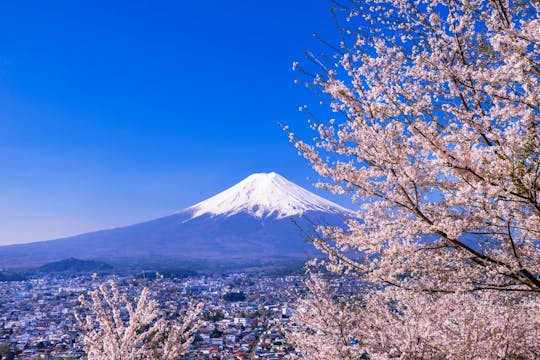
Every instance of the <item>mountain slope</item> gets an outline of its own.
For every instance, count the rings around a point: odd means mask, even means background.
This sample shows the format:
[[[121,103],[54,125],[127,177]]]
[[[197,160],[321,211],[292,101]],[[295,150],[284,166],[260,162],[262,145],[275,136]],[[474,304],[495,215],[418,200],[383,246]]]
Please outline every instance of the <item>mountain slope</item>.
[[[83,234],[63,239],[0,247],[0,268],[27,265],[36,265],[69,257],[105,260],[109,262],[116,260],[143,263],[190,262],[213,263],[250,262],[273,259],[305,258],[313,253],[313,247],[305,241],[307,237],[303,231],[311,231],[313,224],[341,223],[348,214],[347,210],[300,187],[275,173],[263,174],[254,174],[221,193],[175,214],[135,225]]]
[[[89,273],[110,272],[113,268],[112,266],[106,263],[98,261],[86,260],[82,260],[73,258],[66,259],[45,264],[33,270],[34,273]]]

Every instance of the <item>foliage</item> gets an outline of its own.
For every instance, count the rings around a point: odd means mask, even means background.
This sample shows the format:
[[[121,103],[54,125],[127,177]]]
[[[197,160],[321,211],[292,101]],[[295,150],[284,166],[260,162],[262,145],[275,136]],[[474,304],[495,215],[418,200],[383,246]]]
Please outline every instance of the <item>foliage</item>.
[[[221,309],[217,309],[215,310],[204,314],[203,319],[206,321],[216,322],[224,319],[225,317],[223,312]]]
[[[241,301],[245,301],[246,297],[244,293],[241,291],[237,292],[229,292],[223,295],[223,299],[227,301],[236,302]]]
[[[215,328],[210,335],[210,338],[218,338],[222,337],[223,333],[223,332],[219,330],[216,328]]]
[[[125,295],[121,293],[114,282],[109,285],[102,283],[97,290],[89,292],[90,300],[82,295],[78,299],[85,309],[91,312],[87,315],[77,314],[77,318],[83,330],[83,338],[84,348],[89,360],[96,360],[115,359],[119,360],[160,359],[176,359],[187,351],[194,338],[194,333],[199,326],[198,316],[202,308],[201,304],[191,303],[182,318],[171,321],[167,320],[159,311],[157,302],[151,298],[149,288],[144,287],[137,302],[130,302]]]
[[[13,350],[12,352],[7,344],[0,344],[0,360],[10,360],[14,359],[14,355]]]

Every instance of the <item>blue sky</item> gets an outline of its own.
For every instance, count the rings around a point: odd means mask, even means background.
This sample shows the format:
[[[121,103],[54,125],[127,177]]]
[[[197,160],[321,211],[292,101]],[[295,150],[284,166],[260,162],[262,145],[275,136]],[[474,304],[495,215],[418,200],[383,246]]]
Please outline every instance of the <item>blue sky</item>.
[[[338,35],[330,11],[332,4],[328,0],[220,1],[22,1],[2,2],[0,6],[0,222],[0,244],[50,239],[103,228],[125,225],[169,214],[221,191],[254,172],[275,171],[311,190],[315,175],[307,162],[299,156],[277,123],[285,123],[309,138],[306,115],[298,112],[298,107],[312,100],[310,92],[292,81],[299,75],[291,70],[292,61],[302,60],[302,52],[322,47],[310,34],[317,32],[330,39]],[[315,191],[343,204],[345,200]]]

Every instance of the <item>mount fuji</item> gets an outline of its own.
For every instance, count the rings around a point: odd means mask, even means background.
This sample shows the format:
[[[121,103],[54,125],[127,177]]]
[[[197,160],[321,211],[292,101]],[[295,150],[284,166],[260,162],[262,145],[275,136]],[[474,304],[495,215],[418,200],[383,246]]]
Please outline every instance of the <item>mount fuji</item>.
[[[207,266],[225,267],[232,264],[246,265],[304,260],[315,253],[314,247],[306,241],[309,233],[313,232],[314,224],[341,224],[352,212],[304,189],[276,173],[254,173],[223,192],[174,214],[153,220],[128,226],[93,232],[60,239],[0,247],[0,268],[40,265],[47,262],[73,257],[100,260],[125,264],[172,264],[203,268]]]

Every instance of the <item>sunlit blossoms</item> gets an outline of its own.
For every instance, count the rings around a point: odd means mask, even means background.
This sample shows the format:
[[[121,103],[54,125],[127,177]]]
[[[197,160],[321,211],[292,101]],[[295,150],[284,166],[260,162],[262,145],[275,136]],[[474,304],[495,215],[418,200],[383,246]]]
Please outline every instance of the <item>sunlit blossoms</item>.
[[[360,202],[359,221],[352,219],[346,232],[329,229],[325,232],[327,242],[318,244],[336,255],[335,263],[353,270],[369,272],[369,278],[376,281],[437,290],[465,290],[488,288],[540,291],[538,243],[540,236],[540,114],[540,23],[537,2],[478,1],[380,1],[354,2],[359,7],[351,12],[351,25],[360,24],[349,34],[354,41],[351,46],[345,42],[336,64],[314,79],[314,85],[330,96],[331,105],[340,115],[335,122],[316,124],[320,140],[313,146],[297,140],[296,145],[312,162],[316,170]],[[367,256],[353,263],[337,260],[346,255],[346,249],[360,250]]]
[[[188,350],[199,324],[197,319],[203,305],[194,303],[185,311],[184,316],[178,319],[168,320],[159,311],[157,302],[150,297],[150,291],[147,287],[143,288],[139,298],[136,302],[129,301],[124,293],[120,293],[115,283],[109,285],[102,283],[97,290],[89,292],[90,300],[82,295],[78,299],[89,314],[85,316],[79,314],[77,318],[83,330],[83,339],[84,349],[89,360],[122,360],[163,359],[176,360]]]
[[[291,134],[291,138],[301,153],[312,162],[314,169],[329,180],[326,186],[335,192],[349,193],[359,205],[357,218],[349,220],[345,230],[329,227],[320,229],[322,235],[314,244],[330,256],[325,265],[332,271],[357,275],[370,282],[400,290],[392,295],[377,293],[374,300],[367,296],[367,304],[380,303],[379,310],[404,318],[419,311],[413,322],[426,330],[418,339],[434,349],[432,353],[411,352],[413,337],[384,333],[391,328],[400,329],[394,322],[372,327],[381,342],[391,339],[383,348],[389,351],[399,339],[409,345],[400,345],[395,354],[404,358],[469,358],[463,353],[452,356],[452,351],[459,351],[464,334],[475,326],[484,329],[481,316],[496,327],[490,332],[471,334],[488,342],[478,341],[478,358],[505,357],[504,352],[487,353],[489,347],[522,331],[532,343],[539,337],[528,326],[538,321],[538,311],[532,311],[540,294],[540,3],[535,1],[475,0],[453,1],[366,0],[349,2],[343,32],[343,40],[333,64],[315,59],[320,68],[309,85],[320,90],[336,114],[336,119],[314,124],[318,137],[312,145]],[[445,318],[457,327],[455,331],[438,330]],[[534,358],[530,353],[517,351],[515,357]],[[515,319],[503,326],[497,319]],[[466,320],[476,312],[480,314],[476,320]],[[378,350],[371,348],[370,357],[376,356]],[[448,345],[442,351],[439,347],[440,341]],[[360,335],[367,341],[371,337],[364,333]],[[433,314],[420,312],[428,307]]]
[[[540,310],[540,302],[538,297],[513,293],[503,296],[495,292],[451,294],[415,293],[394,288],[383,291],[370,291],[362,294],[362,300],[353,301],[349,298],[341,298],[329,289],[325,281],[315,276],[307,282],[311,294],[305,299],[301,300],[294,321],[301,326],[291,331],[288,338],[300,351],[304,359],[336,360],[357,359],[532,359],[540,358],[540,318],[536,315]]]

